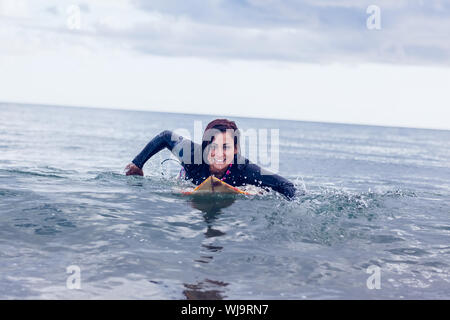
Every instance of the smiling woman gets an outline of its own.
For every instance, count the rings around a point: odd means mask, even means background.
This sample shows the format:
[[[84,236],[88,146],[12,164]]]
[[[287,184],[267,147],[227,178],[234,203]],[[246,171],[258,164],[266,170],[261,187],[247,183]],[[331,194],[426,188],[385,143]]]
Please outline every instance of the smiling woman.
[[[185,179],[190,180],[198,186],[209,177],[213,176],[233,186],[241,186],[249,184],[264,188],[270,188],[290,198],[295,196],[295,187],[290,181],[274,173],[265,170],[263,175],[260,167],[241,156],[239,140],[240,136],[239,130],[234,122],[226,119],[216,119],[208,124],[203,135],[201,146],[168,130],[162,132],[150,141],[147,145],[126,168],[126,175],[144,175],[142,168],[146,161],[164,148],[168,148],[180,161],[186,173]]]
[[[234,121],[230,121],[225,119],[216,119],[208,124],[203,135],[202,142],[202,150],[203,158],[206,158],[211,174],[219,178],[225,179],[224,174],[228,174],[230,170],[225,170],[231,168],[234,157],[240,152],[239,135],[239,131]]]

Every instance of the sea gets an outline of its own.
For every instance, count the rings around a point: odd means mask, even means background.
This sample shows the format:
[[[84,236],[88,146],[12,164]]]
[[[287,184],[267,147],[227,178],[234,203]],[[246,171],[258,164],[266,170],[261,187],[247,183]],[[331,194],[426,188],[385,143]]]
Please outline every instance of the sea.
[[[163,149],[144,165],[144,176],[125,176],[124,168],[154,136],[165,130],[182,130],[195,141],[195,128],[204,127],[218,116],[74,107],[0,103],[0,299],[364,299],[450,299],[450,131],[422,129],[231,117],[243,132],[268,132],[269,149],[278,151],[277,173],[295,183],[297,194],[292,201],[272,190],[249,195],[192,197],[181,193],[193,188],[192,183],[178,178],[180,167],[169,151]],[[250,159],[258,164],[260,153]]]

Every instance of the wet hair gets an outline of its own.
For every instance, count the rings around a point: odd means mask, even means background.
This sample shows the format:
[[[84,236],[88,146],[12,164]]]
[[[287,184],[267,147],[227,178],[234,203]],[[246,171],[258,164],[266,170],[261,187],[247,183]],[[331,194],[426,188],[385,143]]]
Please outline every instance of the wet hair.
[[[214,135],[212,133],[215,133],[217,130],[224,133],[231,129],[234,139],[234,144],[239,153],[240,147],[240,132],[235,122],[227,119],[215,119],[209,123],[205,129],[202,140],[202,151],[204,152],[207,146],[212,143],[214,139]],[[211,130],[215,130],[213,131],[211,133]]]

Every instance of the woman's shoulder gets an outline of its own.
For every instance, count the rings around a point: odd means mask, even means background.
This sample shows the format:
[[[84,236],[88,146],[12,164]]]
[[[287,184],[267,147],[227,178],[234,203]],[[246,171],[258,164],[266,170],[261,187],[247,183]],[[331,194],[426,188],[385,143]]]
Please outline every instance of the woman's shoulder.
[[[237,164],[238,163],[237,167],[239,172],[241,173],[245,173],[246,175],[255,176],[270,176],[283,179],[285,179],[277,174],[266,168],[264,168],[257,164],[247,159],[247,158],[242,157],[238,160]]]
[[[244,157],[239,155],[240,156],[236,156],[234,160],[235,160],[236,166],[239,171],[241,171],[245,170],[248,166],[252,164],[248,159]]]
[[[261,173],[263,169],[260,166],[255,163],[244,157],[241,157],[237,159],[237,171],[240,171],[238,172],[245,175],[245,176],[262,174]]]

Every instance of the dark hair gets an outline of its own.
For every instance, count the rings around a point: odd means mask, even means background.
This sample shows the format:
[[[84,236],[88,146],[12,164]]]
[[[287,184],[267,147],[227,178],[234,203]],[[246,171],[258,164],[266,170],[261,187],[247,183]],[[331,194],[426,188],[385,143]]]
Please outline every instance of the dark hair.
[[[212,129],[218,130],[221,132],[225,132],[228,130],[232,130],[233,135],[234,139],[235,148],[239,150],[240,136],[240,132],[236,125],[234,121],[231,121],[227,119],[215,119],[209,123],[205,129],[202,140],[202,151],[204,151],[209,144],[211,144],[214,138],[208,131]]]

